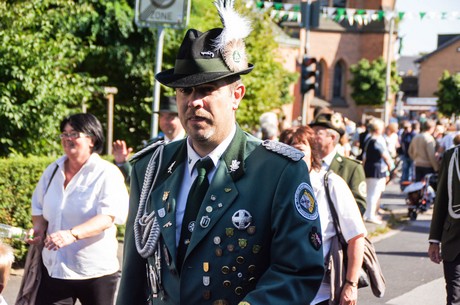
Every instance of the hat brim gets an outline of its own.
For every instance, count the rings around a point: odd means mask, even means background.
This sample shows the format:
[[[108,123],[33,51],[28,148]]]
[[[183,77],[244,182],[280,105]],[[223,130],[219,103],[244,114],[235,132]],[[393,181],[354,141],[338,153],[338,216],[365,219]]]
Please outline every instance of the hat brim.
[[[251,72],[254,66],[252,64],[248,64],[248,68],[237,72],[231,72],[227,71],[223,72],[206,72],[191,74],[174,74],[174,68],[167,70],[161,72],[155,75],[155,79],[165,86],[173,88],[183,88],[192,87],[212,82],[223,79],[230,76],[247,74],[247,73]]]
[[[340,135],[341,136],[343,136],[345,134],[345,130],[336,128],[331,125],[333,124],[329,124],[325,122],[314,122],[309,124],[310,127],[318,126],[330,129],[337,131]]]

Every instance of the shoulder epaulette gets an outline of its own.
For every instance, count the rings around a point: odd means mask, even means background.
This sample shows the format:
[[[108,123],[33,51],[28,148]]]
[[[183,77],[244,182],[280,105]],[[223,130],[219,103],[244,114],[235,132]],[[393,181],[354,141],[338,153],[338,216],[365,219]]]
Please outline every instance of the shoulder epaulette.
[[[293,147],[283,143],[275,141],[265,140],[262,144],[266,149],[272,151],[290,159],[294,161],[298,161],[302,159],[304,157],[304,153],[297,149]]]
[[[362,161],[360,160],[355,159],[351,158],[347,157],[349,158],[346,158],[346,159],[359,164],[362,164]]]
[[[150,152],[155,150],[158,146],[162,145],[166,142],[162,141],[157,141],[147,146],[138,152],[133,155],[129,160],[130,163],[140,158]]]

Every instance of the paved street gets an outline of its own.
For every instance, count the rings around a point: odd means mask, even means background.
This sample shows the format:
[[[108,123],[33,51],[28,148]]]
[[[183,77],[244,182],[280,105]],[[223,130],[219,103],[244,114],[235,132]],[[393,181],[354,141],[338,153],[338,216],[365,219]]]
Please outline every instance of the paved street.
[[[444,305],[445,296],[444,283],[442,272],[442,266],[431,263],[426,255],[428,234],[431,215],[431,210],[425,214],[420,215],[416,221],[406,221],[398,229],[372,237],[386,278],[387,288],[385,296],[380,299],[373,296],[370,288],[359,289],[359,305],[376,305],[380,304],[399,305]],[[404,201],[404,197],[399,190],[399,185],[390,182],[382,199],[382,207],[388,210],[383,217],[388,221],[391,212],[398,217],[404,219],[407,212]],[[10,305],[14,304],[15,299],[22,277],[22,270],[14,270],[9,283],[3,295]],[[379,232],[387,224],[377,225],[366,223],[369,232]]]

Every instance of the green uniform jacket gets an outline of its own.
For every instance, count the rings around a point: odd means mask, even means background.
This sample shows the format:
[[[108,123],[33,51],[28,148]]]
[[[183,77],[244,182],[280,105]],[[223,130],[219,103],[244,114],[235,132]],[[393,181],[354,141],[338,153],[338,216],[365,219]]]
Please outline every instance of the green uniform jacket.
[[[454,261],[456,257],[460,254],[460,218],[455,219],[450,215],[448,205],[448,167],[454,151],[460,147],[456,147],[446,151],[443,157],[439,174],[437,190],[430,230],[429,239],[441,241],[441,251],[443,260],[449,262]],[[457,174],[457,168],[454,166],[452,181],[452,192],[453,200],[452,204],[454,212],[459,210],[460,204],[460,178]],[[460,217],[460,215],[457,213],[456,217]]]
[[[366,209],[366,189],[365,174],[364,169],[360,161],[345,157],[337,153],[334,157],[333,161],[331,162],[330,169],[345,180],[351,190],[354,197],[361,213],[362,216]]]
[[[175,207],[186,163],[186,140],[169,143],[164,148],[159,180],[151,195],[150,208],[158,212],[161,232],[161,274],[166,297],[154,299],[152,304],[202,305],[209,304],[237,304],[241,301],[248,302],[242,304],[279,305],[309,304],[316,294],[324,273],[320,224],[316,202],[310,184],[307,167],[303,161],[296,162],[264,147],[259,140],[237,128],[236,134],[229,147],[222,157],[197,217],[197,222],[185,258],[180,277],[177,268]],[[148,292],[146,277],[146,261],[136,251],[133,230],[133,226],[146,167],[152,153],[149,152],[134,163],[131,182],[130,209],[126,230],[122,276],[116,305],[134,305],[147,304]],[[247,225],[241,215],[252,216],[249,227],[242,229]],[[294,151],[285,144],[272,144],[287,151]]]

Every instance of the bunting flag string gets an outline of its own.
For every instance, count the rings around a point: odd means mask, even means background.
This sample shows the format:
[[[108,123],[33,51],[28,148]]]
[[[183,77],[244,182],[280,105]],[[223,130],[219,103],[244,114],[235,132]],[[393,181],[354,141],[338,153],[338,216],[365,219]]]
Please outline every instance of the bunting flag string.
[[[320,14],[320,18],[332,20],[338,22],[347,21],[351,25],[357,24],[360,25],[366,25],[373,21],[388,21],[392,18],[399,20],[397,21],[419,19],[420,21],[433,20],[460,20],[460,11],[449,11],[445,12],[433,11],[407,12],[398,12],[386,10],[357,9],[351,8],[321,7]],[[246,3],[248,7],[256,6],[255,7],[264,11],[270,11],[270,17],[276,22],[286,21],[295,22],[301,22],[300,5],[289,3],[281,3],[269,1],[260,1],[250,0]]]

